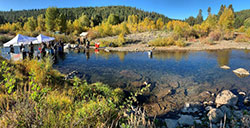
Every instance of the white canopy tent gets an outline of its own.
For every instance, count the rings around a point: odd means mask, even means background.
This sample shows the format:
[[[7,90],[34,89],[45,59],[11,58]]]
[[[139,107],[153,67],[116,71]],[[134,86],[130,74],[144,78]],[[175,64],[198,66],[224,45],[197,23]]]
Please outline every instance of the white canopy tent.
[[[79,35],[82,37],[86,37],[88,33],[89,32],[83,32]]]
[[[33,41],[33,44],[41,44],[43,42],[47,42],[55,40],[55,38],[54,37],[50,37],[40,34],[41,35],[37,36],[35,41]]]
[[[4,44],[4,47],[9,47],[11,45],[16,46],[20,46],[21,44],[25,44],[23,45],[30,43],[31,41],[38,40],[36,38],[22,35],[20,34],[18,34],[18,35],[8,42]]]

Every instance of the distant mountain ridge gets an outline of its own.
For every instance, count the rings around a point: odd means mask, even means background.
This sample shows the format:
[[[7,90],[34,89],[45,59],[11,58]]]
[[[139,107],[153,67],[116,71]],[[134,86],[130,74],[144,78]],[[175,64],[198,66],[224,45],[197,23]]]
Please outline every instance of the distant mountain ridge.
[[[133,14],[139,16],[139,19],[143,20],[145,17],[149,17],[154,20],[157,20],[158,18],[162,18],[164,22],[167,22],[171,19],[161,14],[154,12],[150,12],[141,10],[134,7],[122,6],[105,6],[103,7],[87,7],[67,8],[58,8],[60,12],[66,15],[68,21],[69,20],[74,20],[80,17],[83,13],[89,17],[89,18],[94,17],[98,17],[101,21],[107,18],[111,13],[115,14],[119,16],[121,21],[126,21],[128,16]],[[7,11],[0,11],[0,24],[1,22],[1,16],[3,20],[4,19],[3,23],[8,22],[21,22],[29,17],[34,17],[35,19],[38,15],[43,14],[45,14],[46,10],[47,9],[32,9],[30,10],[25,10],[11,11],[13,10]]]

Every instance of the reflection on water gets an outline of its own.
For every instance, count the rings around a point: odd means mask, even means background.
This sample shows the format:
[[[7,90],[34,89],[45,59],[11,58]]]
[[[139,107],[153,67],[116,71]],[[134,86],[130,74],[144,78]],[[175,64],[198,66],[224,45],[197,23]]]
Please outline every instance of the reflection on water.
[[[82,50],[66,51],[66,55],[59,56],[54,66],[55,68],[64,73],[68,73],[76,70],[81,73],[82,78],[91,83],[96,82],[102,82],[113,87],[120,87],[130,91],[141,87],[144,81],[150,82],[151,86],[149,94],[150,96],[146,101],[152,106],[162,106],[160,110],[156,110],[155,114],[161,114],[180,106],[187,101],[200,101],[205,100],[199,94],[205,91],[218,92],[224,89],[235,89],[246,92],[249,96],[250,92],[250,77],[239,78],[231,71],[238,68],[244,68],[249,71],[250,69],[250,50],[230,50],[208,51],[203,51],[183,52],[179,51],[173,52],[153,52],[151,57],[147,52],[106,52],[102,50],[88,50],[80,49]],[[224,70],[219,67],[226,64],[232,68],[229,70]]]

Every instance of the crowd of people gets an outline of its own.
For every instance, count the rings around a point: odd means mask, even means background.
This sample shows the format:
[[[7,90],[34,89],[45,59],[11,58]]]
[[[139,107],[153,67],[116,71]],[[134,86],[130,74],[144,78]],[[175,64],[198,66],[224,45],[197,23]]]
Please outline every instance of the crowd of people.
[[[48,43],[42,42],[41,44],[38,48],[38,50],[35,50],[34,45],[32,42],[27,45],[20,44],[22,45],[18,48],[20,48],[20,52],[22,55],[23,59],[27,58],[27,55],[30,59],[35,58],[33,57],[40,59],[38,58],[42,58],[44,57],[48,54],[53,56],[54,55],[57,53],[63,53],[64,51],[64,43],[61,41],[54,43],[56,42],[52,41],[50,42],[46,42]],[[14,46],[12,45],[10,45],[10,53],[15,53]]]

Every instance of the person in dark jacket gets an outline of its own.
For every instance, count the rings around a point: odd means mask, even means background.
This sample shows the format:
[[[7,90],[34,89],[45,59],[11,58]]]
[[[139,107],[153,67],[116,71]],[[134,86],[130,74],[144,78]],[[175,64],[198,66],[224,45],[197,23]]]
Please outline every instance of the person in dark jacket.
[[[24,60],[26,58],[26,54],[24,45],[22,43],[20,47],[20,51],[22,54]]]
[[[43,41],[41,49],[41,53],[42,57],[45,57],[46,53],[46,45]]]
[[[34,50],[34,46],[32,42],[31,42],[29,46],[29,58],[32,59],[33,59]]]
[[[14,53],[14,49],[13,45],[10,45],[10,53]]]

